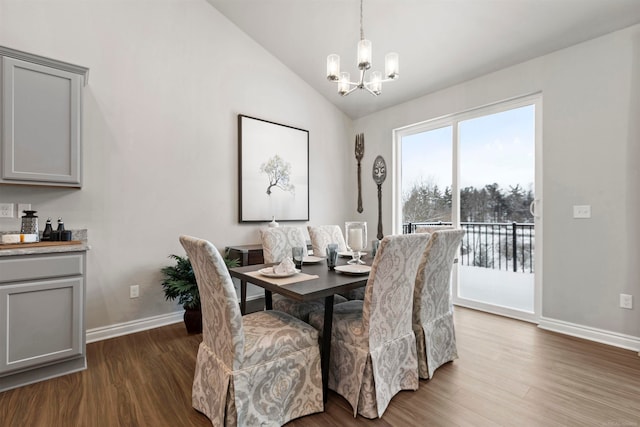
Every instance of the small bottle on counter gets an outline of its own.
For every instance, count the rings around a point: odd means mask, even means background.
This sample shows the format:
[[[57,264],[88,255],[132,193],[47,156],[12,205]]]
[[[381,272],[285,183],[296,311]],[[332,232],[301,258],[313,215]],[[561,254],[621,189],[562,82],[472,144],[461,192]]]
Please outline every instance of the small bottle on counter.
[[[53,231],[52,227],[51,218],[48,218],[46,222],[44,231],[43,232],[42,239],[43,241],[47,241],[51,240],[51,232]]]
[[[61,217],[58,220],[58,226],[56,232],[58,236],[58,240],[63,241],[68,241],[72,240],[72,234],[71,230],[65,230],[65,227]]]
[[[64,224],[61,217],[58,220],[58,225],[56,230],[52,230],[50,234],[50,240],[53,241],[58,241],[62,240],[62,236],[65,229]]]

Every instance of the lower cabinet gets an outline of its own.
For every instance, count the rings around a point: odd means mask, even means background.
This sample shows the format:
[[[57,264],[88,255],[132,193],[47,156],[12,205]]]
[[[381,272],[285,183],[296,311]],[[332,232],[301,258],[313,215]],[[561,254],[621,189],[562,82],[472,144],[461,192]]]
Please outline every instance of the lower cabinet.
[[[73,253],[0,257],[0,391],[75,371],[85,368],[84,284],[85,252]]]

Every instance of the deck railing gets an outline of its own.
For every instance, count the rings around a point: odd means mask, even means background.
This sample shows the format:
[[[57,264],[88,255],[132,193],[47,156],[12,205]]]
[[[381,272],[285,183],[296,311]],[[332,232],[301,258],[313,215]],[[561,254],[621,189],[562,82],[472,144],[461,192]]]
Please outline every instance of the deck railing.
[[[534,262],[535,232],[534,223],[480,223],[464,222],[459,225],[466,231],[462,243],[460,261],[462,265],[466,265],[494,269],[517,272],[534,273]],[[403,234],[414,233],[417,227],[441,226],[451,225],[451,222],[417,222],[403,224]]]

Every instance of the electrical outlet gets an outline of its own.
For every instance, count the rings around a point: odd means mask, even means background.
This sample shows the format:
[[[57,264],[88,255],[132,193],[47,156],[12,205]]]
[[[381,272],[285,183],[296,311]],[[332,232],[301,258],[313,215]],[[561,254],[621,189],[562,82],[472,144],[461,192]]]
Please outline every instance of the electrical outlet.
[[[589,205],[574,205],[573,208],[573,218],[590,218],[591,216],[591,206]]]
[[[14,218],[14,204],[12,203],[0,203],[0,218]]]
[[[129,296],[131,299],[140,297],[139,296],[139,285],[131,285],[130,288],[130,294]]]
[[[620,308],[631,309],[633,308],[633,296],[628,294],[620,294]]]
[[[18,217],[20,217],[23,213],[24,211],[31,210],[31,204],[23,203],[18,203]]]

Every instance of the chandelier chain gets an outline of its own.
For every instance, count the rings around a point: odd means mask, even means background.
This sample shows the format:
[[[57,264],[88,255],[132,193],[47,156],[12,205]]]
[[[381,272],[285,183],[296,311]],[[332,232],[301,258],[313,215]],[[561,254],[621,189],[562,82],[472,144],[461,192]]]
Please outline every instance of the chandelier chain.
[[[360,3],[360,39],[363,40],[364,40],[363,21],[363,0],[361,0]]]

